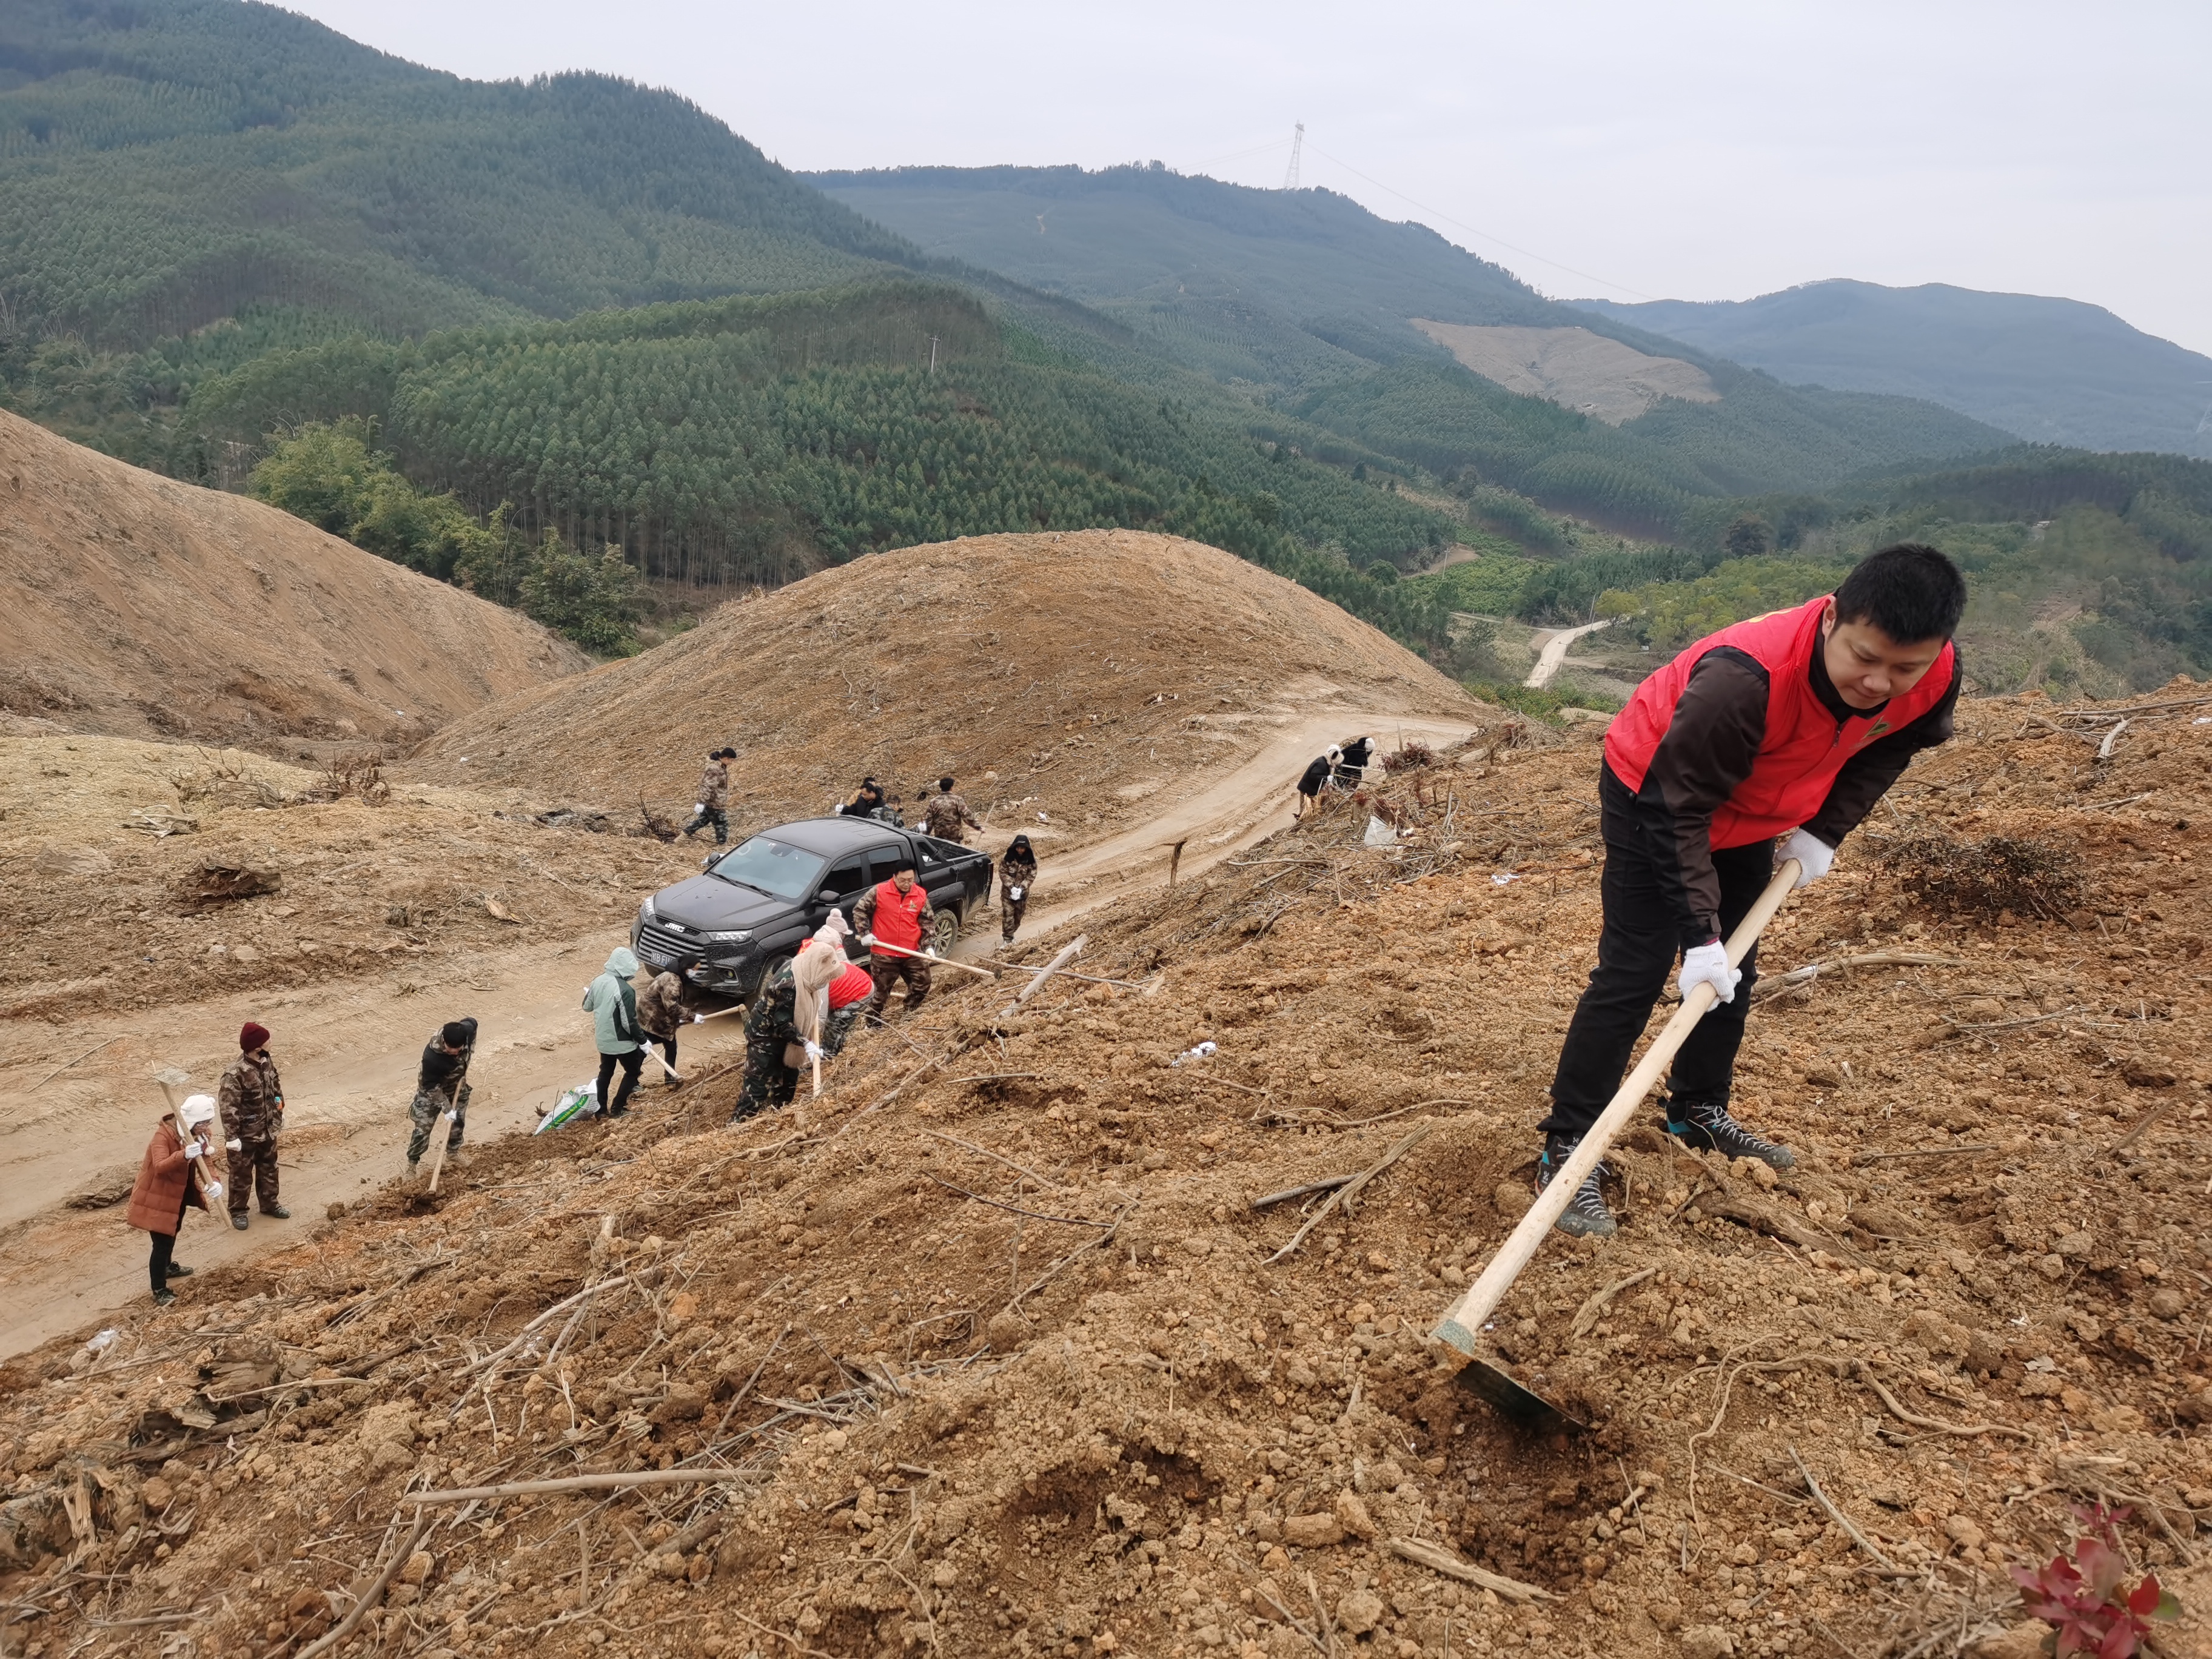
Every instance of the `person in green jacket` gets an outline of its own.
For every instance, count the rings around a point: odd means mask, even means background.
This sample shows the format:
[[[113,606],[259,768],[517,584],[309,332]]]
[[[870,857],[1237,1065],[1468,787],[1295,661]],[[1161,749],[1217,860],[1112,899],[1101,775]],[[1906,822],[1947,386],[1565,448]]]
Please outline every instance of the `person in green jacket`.
[[[582,1006],[594,1015],[596,1043],[600,1057],[595,1091],[600,1111],[609,1116],[621,1116],[629,1110],[629,1101],[638,1083],[643,1060],[643,1033],[637,1016],[636,993],[631,981],[639,970],[639,961],[628,947],[617,947],[610,954],[602,974],[587,987]],[[617,1067],[623,1075],[611,1101],[607,1089]]]

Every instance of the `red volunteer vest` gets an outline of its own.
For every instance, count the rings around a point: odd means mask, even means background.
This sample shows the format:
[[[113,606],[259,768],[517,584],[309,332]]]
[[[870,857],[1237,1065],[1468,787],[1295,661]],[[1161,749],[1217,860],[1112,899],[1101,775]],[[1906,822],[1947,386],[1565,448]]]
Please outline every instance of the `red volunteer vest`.
[[[865,999],[872,994],[873,981],[866,969],[854,963],[830,984],[829,1005],[834,1012]]]
[[[918,915],[928,900],[918,881],[908,893],[901,894],[893,881],[887,880],[878,885],[872,928],[874,937],[884,943],[916,951],[923,948]]]
[[[1715,849],[1741,846],[1784,835],[1816,815],[1839,770],[1850,756],[1937,706],[1949,688],[1955,658],[1949,642],[1911,691],[1893,698],[1875,718],[1838,720],[1814,691],[1810,678],[1813,653],[1820,646],[1820,624],[1827,595],[1793,610],[1771,613],[1728,627],[1695,643],[1645,680],[1607,730],[1604,744],[1607,764],[1632,791],[1638,790],[1698,660],[1716,647],[1730,646],[1749,655],[1766,670],[1770,687],[1765,730],[1751,772],[1713,816],[1710,843]]]

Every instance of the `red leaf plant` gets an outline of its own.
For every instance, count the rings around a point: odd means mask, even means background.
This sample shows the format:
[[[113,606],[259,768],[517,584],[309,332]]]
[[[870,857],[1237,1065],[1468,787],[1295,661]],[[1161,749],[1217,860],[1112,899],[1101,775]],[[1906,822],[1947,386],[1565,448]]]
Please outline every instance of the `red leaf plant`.
[[[2024,1611],[2053,1627],[2045,1649],[2057,1659],[2130,1659],[2142,1650],[2151,1620],[2174,1619],[2180,1610],[2177,1599],[2161,1588],[2154,1575],[2147,1575],[2130,1591],[2120,1589],[2128,1571],[2116,1529],[2131,1511],[2075,1506],[2072,1511],[2086,1532],[2075,1540],[2071,1559],[2062,1551],[2040,1568],[2014,1567],[2011,1575],[2021,1589]]]

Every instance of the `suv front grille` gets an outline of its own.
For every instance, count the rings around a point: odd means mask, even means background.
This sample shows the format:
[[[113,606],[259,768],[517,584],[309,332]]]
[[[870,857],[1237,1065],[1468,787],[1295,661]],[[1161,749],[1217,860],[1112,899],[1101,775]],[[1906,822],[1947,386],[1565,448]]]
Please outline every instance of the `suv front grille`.
[[[662,968],[672,968],[679,960],[704,953],[710,948],[698,934],[674,932],[657,919],[642,923],[635,951],[641,960]],[[730,954],[730,947],[723,946],[722,954]]]

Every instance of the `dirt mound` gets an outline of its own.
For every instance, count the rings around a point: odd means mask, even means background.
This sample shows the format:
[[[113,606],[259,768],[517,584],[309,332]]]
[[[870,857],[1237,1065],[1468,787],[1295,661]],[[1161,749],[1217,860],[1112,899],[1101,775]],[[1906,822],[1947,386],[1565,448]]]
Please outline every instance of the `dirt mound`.
[[[733,827],[822,811],[874,775],[908,807],[947,771],[994,828],[1051,826],[1042,840],[1079,839],[1162,811],[1218,766],[1249,757],[1280,726],[1326,713],[1431,714],[1473,720],[1488,712],[1414,655],[1322,599],[1221,550],[1167,536],[1100,531],[969,538],[872,556],[718,611],[698,628],[638,658],[508,698],[442,732],[418,755],[413,772],[446,782],[495,778],[634,805],[637,794],[686,817],[704,754],[727,743],[742,754],[732,771]]]
[[[0,879],[11,889],[10,950],[0,957],[0,1018],[65,1022],[93,1012],[169,1005],[232,991],[299,988],[516,940],[565,938],[599,925],[613,941],[625,933],[640,894],[696,868],[693,857],[635,836],[638,817],[622,823],[512,793],[496,797],[282,764],[250,753],[84,735],[0,738]],[[19,1125],[52,1104],[44,1099],[15,1107]]]
[[[298,738],[410,742],[487,700],[575,672],[586,660],[572,647],[524,617],[383,560],[262,504],[155,476],[66,441],[15,416],[0,414],[0,574],[10,592],[9,645],[0,669],[0,717],[44,719],[65,730],[268,745]]]
[[[818,1102],[727,1128],[734,1075],[698,1079],[683,1111],[489,1148],[436,1214],[385,1193],[289,1255],[189,1280],[173,1312],[130,1315],[98,1351],[60,1343],[3,1371],[0,1589],[54,1654],[136,1620],[185,1620],[201,1647],[292,1652],[356,1607],[384,1650],[684,1653],[1325,1655],[1977,1653],[2020,1616],[2003,1565],[2051,1550],[2075,1498],[2127,1504],[2130,1559],[2177,1580],[2197,1621],[2160,1632],[2166,1651],[2204,1652],[2200,1558],[2212,1512],[2203,1198],[2207,894],[2193,865],[2212,842],[2212,702],[2136,713],[2102,763],[2110,718],[2019,700],[1961,706],[1962,740],[1919,762],[1889,810],[1774,925],[1743,1067],[1743,1115],[1800,1150],[1790,1175],[1689,1154],[1644,1126],[1614,1158],[1622,1236],[1607,1247],[1550,1240],[1487,1334],[1500,1352],[1597,1425],[1577,1439],[1528,1440],[1471,1401],[1424,1334],[1525,1206],[1539,1099],[1595,938],[1595,738],[1522,748],[1510,730],[1329,809],[1188,884],[1092,915],[1084,981],[1059,977],[1013,1013],[1006,985],[950,988],[893,1035],[860,1038]],[[1906,886],[1884,843],[1932,835],[2055,848],[2082,872],[2070,910],[2029,915]],[[407,1493],[645,1471],[709,1481],[410,1502]],[[1388,1164],[1361,1200],[1284,1253],[1321,1194],[1254,1208],[1255,1199]]]

